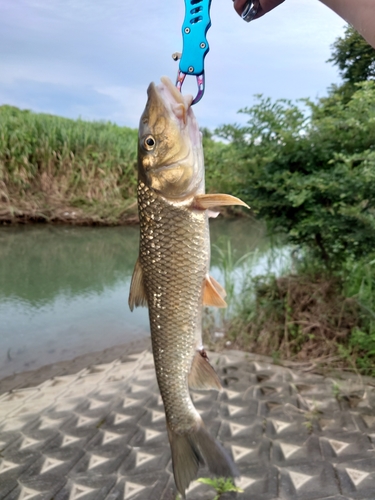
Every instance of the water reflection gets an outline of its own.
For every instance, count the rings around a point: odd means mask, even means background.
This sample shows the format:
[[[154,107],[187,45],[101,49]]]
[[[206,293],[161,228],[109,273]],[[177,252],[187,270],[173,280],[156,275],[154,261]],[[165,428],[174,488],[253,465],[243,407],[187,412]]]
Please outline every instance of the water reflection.
[[[138,229],[134,227],[124,228],[94,228],[27,226],[22,228],[3,228],[0,232],[0,298],[15,297],[25,300],[34,306],[39,307],[55,299],[56,295],[63,295],[70,298],[94,293],[99,294],[131,275],[137,253],[138,239]]]
[[[32,369],[64,359],[70,359],[78,355],[100,350],[147,336],[149,331],[147,309],[140,308],[131,313],[128,308],[127,301],[131,276],[138,252],[139,227],[99,228],[83,228],[60,226],[26,226],[14,228],[0,228],[0,378],[15,372]],[[265,253],[269,244],[264,236],[264,227],[245,219],[231,220],[216,220],[211,222],[211,240],[214,245],[224,247],[229,238],[236,259],[256,249],[260,255]],[[212,273],[216,279],[223,281],[220,252],[212,251]]]
[[[127,306],[128,288],[138,248],[138,228],[87,228],[34,226],[17,228],[1,228],[0,233],[0,378],[16,371],[31,369],[57,361],[131,341],[148,335],[148,315],[140,309],[131,314]]]

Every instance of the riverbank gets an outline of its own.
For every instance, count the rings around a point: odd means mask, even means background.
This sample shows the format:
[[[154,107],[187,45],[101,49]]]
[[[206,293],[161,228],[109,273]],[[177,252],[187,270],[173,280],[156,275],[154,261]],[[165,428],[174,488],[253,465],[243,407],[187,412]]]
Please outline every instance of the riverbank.
[[[110,363],[117,359],[122,360],[132,354],[141,352],[151,347],[150,338],[143,338],[143,339],[119,345],[99,351],[89,352],[83,355],[75,357],[72,359],[59,361],[51,364],[47,364],[35,370],[28,370],[13,374],[0,379],[0,395],[8,391],[12,391],[26,388],[36,386],[53,377],[65,376],[75,374],[89,366]]]
[[[80,226],[110,226],[133,225],[139,223],[137,204],[135,199],[125,201],[121,204],[119,203],[107,205],[94,203],[88,204],[83,208],[66,204],[61,201],[55,201],[39,195],[38,199],[30,200],[18,199],[12,198],[10,202],[0,202],[0,224],[5,225],[28,224],[37,224],[41,223],[75,225]]]
[[[59,361],[51,364],[47,364],[35,370],[23,371],[0,379],[0,396],[6,392],[19,390],[37,386],[54,377],[63,377],[76,374],[83,370],[93,367],[111,363],[115,361],[124,362],[131,356],[147,351],[151,353],[151,337],[142,339],[118,345],[98,351],[89,352],[71,359]],[[318,375],[323,375],[313,360],[302,362],[278,359],[262,354],[249,352],[248,350],[239,350],[231,343],[227,343],[227,347],[223,345],[217,346],[211,353],[212,359],[234,354],[242,359],[266,364],[307,373],[314,373]],[[356,380],[361,384],[369,384],[375,387],[373,377],[359,375],[344,369],[338,369],[332,366],[323,374],[327,377],[334,377],[340,380]]]
[[[136,191],[137,181],[137,130],[102,122],[89,122],[81,120],[73,120],[45,114],[39,114],[9,106],[0,106],[0,222],[8,224],[18,222],[54,222],[87,225],[114,225],[134,222],[137,215]]]
[[[278,276],[274,273],[270,272],[257,276],[248,275],[243,287],[243,293],[233,298],[231,315],[223,319],[221,329],[223,334],[217,335],[218,326],[212,322],[206,322],[204,342],[209,349],[219,350],[226,346],[243,351],[264,355],[271,356],[275,363],[285,364],[291,361],[310,368],[313,372],[325,375],[333,370],[354,372],[363,375],[375,376],[374,297],[373,293],[375,278],[374,260],[358,262],[348,266],[344,273],[328,274],[310,264],[310,268],[301,267],[293,270],[293,265],[286,269]]]
[[[53,201],[39,197],[39,200],[27,200],[19,199],[17,203],[13,198],[12,203],[8,202],[0,202],[0,225],[35,224],[58,224],[80,226],[127,226],[139,224],[138,208],[136,199],[132,199],[112,205],[94,203],[88,204],[83,208]],[[220,207],[220,216],[227,218],[249,217],[249,215],[242,211],[231,207]]]

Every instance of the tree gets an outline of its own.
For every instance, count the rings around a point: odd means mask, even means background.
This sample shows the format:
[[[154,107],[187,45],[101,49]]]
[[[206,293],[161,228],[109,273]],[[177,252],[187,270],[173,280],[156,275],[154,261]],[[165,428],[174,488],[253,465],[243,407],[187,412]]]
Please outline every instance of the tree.
[[[331,62],[337,67],[344,82],[340,85],[333,84],[329,89],[329,96],[321,100],[323,101],[329,100],[332,96],[339,95],[343,98],[344,102],[348,102],[351,96],[356,89],[354,84],[375,79],[375,49],[367,43],[367,42],[354,28],[348,25],[345,30],[344,36],[337,38],[331,48],[332,52],[330,59],[326,62]]]
[[[367,43],[361,35],[352,27],[348,25],[345,30],[344,36],[337,39],[332,46],[332,54],[328,62],[331,62],[339,68],[341,76],[345,83],[349,83],[353,85],[360,82],[375,79],[375,49]]]
[[[334,101],[313,103],[307,99],[297,104],[284,100],[273,101],[259,97],[256,106],[242,110],[250,117],[246,126],[225,126],[216,132],[231,141],[233,166],[237,177],[243,180],[236,194],[248,202],[261,218],[265,218],[275,230],[280,230],[286,233],[290,242],[303,246],[308,249],[331,269],[339,266],[349,256],[357,258],[372,252],[375,245],[375,82],[365,82],[357,85],[357,89],[347,103],[337,94]]]

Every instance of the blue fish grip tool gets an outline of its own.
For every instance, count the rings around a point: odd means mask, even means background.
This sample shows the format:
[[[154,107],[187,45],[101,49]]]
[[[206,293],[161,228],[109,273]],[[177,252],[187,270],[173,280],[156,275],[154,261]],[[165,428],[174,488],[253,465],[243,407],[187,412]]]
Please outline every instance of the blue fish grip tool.
[[[182,27],[183,49],[180,61],[176,84],[177,88],[181,91],[184,80],[187,75],[192,75],[196,76],[198,89],[197,96],[193,99],[192,104],[195,104],[200,101],[204,93],[205,88],[204,65],[204,59],[209,50],[209,45],[206,36],[207,32],[211,25],[210,12],[211,0],[185,0],[185,17]]]

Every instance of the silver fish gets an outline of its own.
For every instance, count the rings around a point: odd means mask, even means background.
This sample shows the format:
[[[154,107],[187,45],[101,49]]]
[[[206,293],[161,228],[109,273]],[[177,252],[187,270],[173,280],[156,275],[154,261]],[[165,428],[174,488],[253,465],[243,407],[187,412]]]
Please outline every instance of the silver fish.
[[[174,476],[177,489],[184,497],[187,486],[196,476],[200,463],[206,463],[212,473],[225,477],[233,477],[236,473],[234,465],[222,446],[209,434],[190,397],[189,389],[221,389],[221,384],[202,347],[201,323],[203,305],[225,307],[225,290],[208,274],[210,255],[208,216],[209,210],[220,205],[247,205],[233,196],[219,194],[211,195],[204,194],[204,164],[201,134],[191,107],[192,96],[182,96],[168,78],[162,78],[162,83],[158,87],[152,82],[148,89],[148,100],[140,121],[138,155],[138,205],[140,221],[140,243],[139,256],[133,274],[129,299],[130,308],[148,304],[153,353],[157,378],[165,409],[168,434],[171,448]]]

